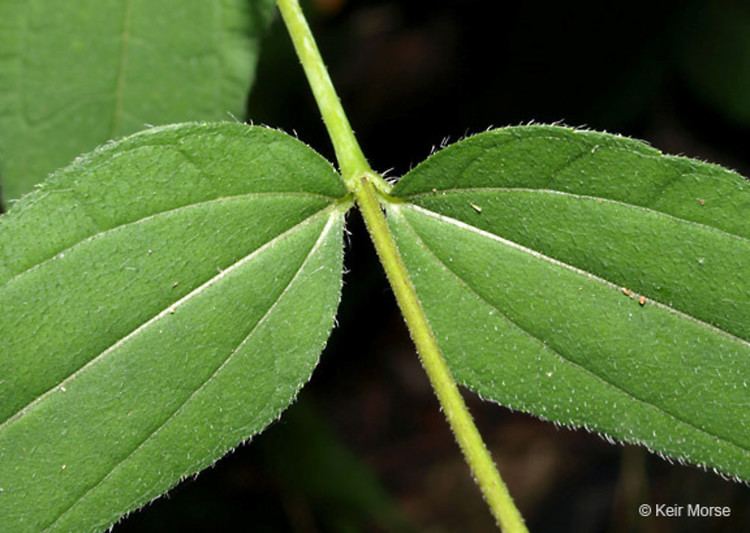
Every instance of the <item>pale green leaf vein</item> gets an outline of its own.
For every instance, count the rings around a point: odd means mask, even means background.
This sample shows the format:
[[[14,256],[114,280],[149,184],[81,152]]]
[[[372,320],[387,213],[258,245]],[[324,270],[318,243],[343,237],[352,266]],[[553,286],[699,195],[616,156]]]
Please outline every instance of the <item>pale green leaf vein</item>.
[[[95,356],[60,382],[38,396],[0,424],[0,432],[26,415],[58,389],[69,384],[83,372],[104,360],[108,356],[130,340],[155,324],[161,319],[170,314],[206,290],[219,282],[228,275],[254,259],[272,247],[313,222],[319,218],[328,214],[335,209],[335,206],[329,206],[311,216],[270,240],[252,252],[232,264],[177,301],[171,304],[142,324]]]
[[[334,215],[330,217],[320,235],[303,259],[295,273],[263,315],[251,328],[249,332],[240,342],[206,379],[160,424],[156,427],[129,452],[121,459],[98,481],[85,490],[82,494],[76,497],[71,504],[48,525],[43,527],[45,531],[52,527],[89,494],[105,483],[116,470],[158,434],[189,405],[191,401],[215,379],[241,349],[248,344],[255,333],[273,312],[284,297],[295,283],[311,258],[319,249],[322,243],[329,233],[335,219]]]
[[[406,217],[401,218],[416,238],[420,247],[432,256],[441,268],[450,274],[463,286],[478,298],[497,311],[505,321],[539,343],[543,350],[548,350],[558,356],[560,360],[577,368],[634,401],[654,409],[678,422],[686,425],[710,437],[729,444],[738,449],[745,454],[750,454],[750,450],[741,444],[736,442],[729,437],[719,435],[697,425],[692,421],[685,419],[661,406],[638,397],[630,391],[598,374],[587,367],[567,357],[562,351],[555,347],[551,341],[543,339],[519,324],[511,318],[498,307],[487,299],[475,289],[463,278],[446,264],[424,241]]]
[[[674,215],[649,207],[604,197],[586,195],[551,189],[514,187],[473,187],[457,188],[441,189],[436,192],[423,192],[407,196],[406,198],[413,199],[421,197],[434,198],[451,195],[496,193],[511,192],[522,192],[555,195],[581,200],[586,200],[621,206],[649,213],[661,217],[677,221],[708,230],[730,238],[737,239],[746,244],[750,244],[750,238],[736,233],[727,231],[716,226]]]
[[[598,276],[592,273],[546,255],[540,252],[526,247],[514,241],[509,240],[461,221],[416,205],[406,207],[442,222],[449,224],[510,247],[544,261],[571,271],[588,278],[593,281],[619,291],[621,287],[604,278]],[[750,341],[746,340],[692,315],[687,314],[658,300],[649,297],[649,303],[676,315],[681,318],[687,320],[740,344],[745,348],[750,348]]]
[[[116,231],[135,226],[163,216],[187,210],[198,209],[210,205],[246,199],[276,197],[280,198],[303,197],[322,199],[333,201],[334,198],[315,193],[303,192],[253,192],[234,195],[224,196],[187,204],[170,209],[155,212],[141,218],[120,224],[88,236],[56,251],[50,256],[26,268],[5,281],[2,285],[8,285],[25,275],[56,259],[61,253],[65,253]]]

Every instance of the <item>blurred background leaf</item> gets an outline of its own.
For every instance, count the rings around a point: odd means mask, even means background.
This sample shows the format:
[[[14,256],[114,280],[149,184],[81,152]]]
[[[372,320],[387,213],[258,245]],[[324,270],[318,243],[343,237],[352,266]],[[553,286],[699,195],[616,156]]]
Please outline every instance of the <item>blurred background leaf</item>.
[[[728,121],[745,126],[750,125],[750,5],[746,2],[730,0],[721,0],[712,2],[690,2],[681,18],[685,25],[675,34],[680,37],[676,50],[679,67],[690,87],[699,98]]]
[[[337,532],[361,531],[364,524],[384,530],[405,532],[414,531],[406,522],[398,509],[380,484],[372,470],[347,448],[333,432],[312,400],[298,404],[286,414],[273,431],[258,443],[265,461],[264,468],[278,478],[286,494],[286,504],[290,517],[294,517],[298,525],[317,519],[322,530]]]
[[[87,0],[72,2],[9,0],[0,3],[0,182],[5,201],[17,199],[54,170],[107,141],[155,125],[198,120],[241,120],[245,112],[245,99],[253,80],[260,39],[273,14],[274,0],[163,0],[147,2],[135,0]]]

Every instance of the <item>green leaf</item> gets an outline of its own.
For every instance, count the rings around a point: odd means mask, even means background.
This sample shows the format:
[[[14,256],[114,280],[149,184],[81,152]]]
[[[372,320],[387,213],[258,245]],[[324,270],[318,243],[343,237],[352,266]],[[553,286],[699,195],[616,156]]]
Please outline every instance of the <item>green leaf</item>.
[[[727,169],[687,159],[665,156],[643,144],[611,135],[544,126],[509,128],[481,134],[442,150],[405,176],[393,190],[394,202],[388,205],[389,222],[431,324],[456,377],[483,397],[565,425],[584,427],[618,440],[642,444],[663,455],[714,468],[733,477],[750,480],[750,277],[750,183]]]
[[[677,40],[675,50],[686,85],[694,90],[695,94],[720,113],[727,121],[747,125],[750,121],[750,5],[745,2],[697,2],[687,5],[680,15],[682,22],[675,36]]]
[[[308,399],[297,403],[286,412],[282,421],[271,428],[257,442],[269,474],[274,477],[281,486],[281,490],[294,498],[303,500],[314,513],[321,530],[335,532],[350,532],[374,530],[407,533],[415,530],[400,512],[396,504],[386,492],[369,465],[350,450],[341,442],[315,405]]]
[[[185,476],[197,472],[277,418],[309,377],[331,328],[340,292],[342,263],[343,185],[329,163],[301,143],[277,131],[225,123],[180,125],[153,129],[102,148],[54,175],[35,192],[22,198],[0,222],[0,332],[0,381],[0,523],[12,531],[105,529],[123,514],[160,495]]]
[[[242,119],[258,53],[258,38],[272,16],[273,0],[139,0],[81,0],[74,2],[7,0],[0,3],[0,173],[5,200],[18,198],[56,169],[106,141],[155,125],[192,120],[229,120],[232,114]]]

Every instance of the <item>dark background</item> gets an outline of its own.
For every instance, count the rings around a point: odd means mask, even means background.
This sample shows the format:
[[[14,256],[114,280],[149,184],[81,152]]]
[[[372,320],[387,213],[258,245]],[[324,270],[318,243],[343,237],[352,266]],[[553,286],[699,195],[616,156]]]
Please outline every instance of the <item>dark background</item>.
[[[642,2],[583,4],[459,0],[449,1],[319,0],[305,4],[319,43],[361,143],[374,168],[397,178],[442,144],[485,129],[529,122],[559,122],[638,137],[665,151],[718,162],[748,175],[747,139],[750,132],[750,7],[747,2]],[[296,532],[403,531],[493,531],[493,524],[432,395],[358,216],[350,215],[345,284],[338,324],[311,382],[280,422],[206,471],[125,520],[114,531],[292,531]],[[750,531],[750,489],[693,467],[673,465],[636,447],[611,446],[598,436],[557,427],[479,400],[467,391],[467,401],[532,532],[615,532]],[[282,25],[277,19],[266,41],[248,118],[292,132],[331,159],[333,155],[316,108]],[[731,519],[641,519],[636,508],[641,503],[728,505],[733,509]]]

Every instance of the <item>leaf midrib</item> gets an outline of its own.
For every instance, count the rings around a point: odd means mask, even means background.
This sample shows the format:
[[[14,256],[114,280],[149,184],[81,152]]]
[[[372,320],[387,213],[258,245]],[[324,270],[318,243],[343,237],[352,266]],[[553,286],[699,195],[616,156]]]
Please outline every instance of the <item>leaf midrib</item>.
[[[546,341],[531,332],[516,322],[472,287],[468,282],[453,270],[428,246],[406,217],[400,216],[419,242],[421,248],[428,252],[443,269],[454,277],[471,292],[488,305],[497,311],[502,318],[511,325],[517,328],[540,344],[543,349],[547,349],[558,356],[564,363],[572,365],[580,369],[606,385],[624,394],[633,400],[653,408],[667,416],[708,436],[719,440],[739,449],[742,453],[750,454],[750,449],[728,437],[722,436],[703,428],[688,420],[684,419],[659,405],[640,398],[621,386],[608,380],[582,364],[568,358],[559,349],[554,346],[552,341]],[[608,284],[605,280],[600,280]]]
[[[56,259],[59,254],[68,252],[80,246],[116,231],[150,221],[161,216],[223,202],[248,198],[277,197],[281,198],[288,197],[308,197],[329,200],[333,203],[339,199],[322,194],[305,192],[251,192],[237,195],[227,195],[182,205],[174,208],[158,211],[136,219],[116,225],[88,236],[64,247],[56,249],[53,254],[28,267],[9,278],[0,284],[0,289],[9,285],[25,275]]]
[[[334,217],[330,217],[328,221],[304,258],[295,273],[263,315],[250,329],[237,346],[231,350],[228,355],[202,383],[157,426],[129,452],[121,459],[115,463],[103,477],[74,499],[72,503],[48,524],[42,527],[45,531],[52,527],[90,493],[106,482],[109,477],[123,464],[156,435],[184,410],[194,397],[207,386],[248,342],[260,326],[264,323],[298,278],[313,255],[319,249],[321,244],[330,231]],[[307,219],[307,221],[320,214],[320,212]]]
[[[167,306],[147,320],[141,323],[130,332],[94,356],[81,366],[59,382],[36,397],[0,423],[0,433],[34,409],[61,386],[65,386],[72,382],[79,375],[87,369],[105,359],[107,355],[113,352],[127,341],[165,316],[171,313],[190,300],[218,282],[232,272],[290,235],[311,223],[316,219],[332,212],[337,208],[335,204],[320,210],[268,241],[245,256],[240,258],[225,269],[213,276],[183,297]]]
[[[118,58],[118,62],[114,95],[115,96],[113,110],[112,124],[109,136],[109,140],[115,138],[120,130],[123,113],[123,103],[125,84],[125,72],[128,62],[132,12],[132,0],[125,0],[122,30],[120,35],[121,43],[120,53]]]
[[[612,204],[642,211],[658,216],[703,228],[714,233],[718,233],[729,238],[737,239],[746,244],[750,244],[750,238],[737,233],[728,231],[719,227],[679,216],[647,206],[625,202],[606,197],[581,194],[545,188],[501,187],[473,187],[440,189],[435,192],[423,192],[401,197],[410,200],[421,197],[438,199],[442,196],[478,193],[509,192],[522,192],[557,195],[583,200],[595,201],[603,203]]]
[[[619,285],[588,271],[547,255],[516,242],[499,236],[465,222],[431,210],[418,205],[407,205],[406,207],[442,222],[464,229],[485,238],[496,241],[502,245],[511,247],[534,257],[584,276],[596,282],[616,290],[622,290]],[[718,327],[695,316],[689,314],[649,296],[649,303],[686,320],[692,321],[701,327],[707,328],[712,332],[722,335],[734,342],[741,344],[746,348],[750,348],[750,341]],[[401,203],[397,208],[405,205]]]

